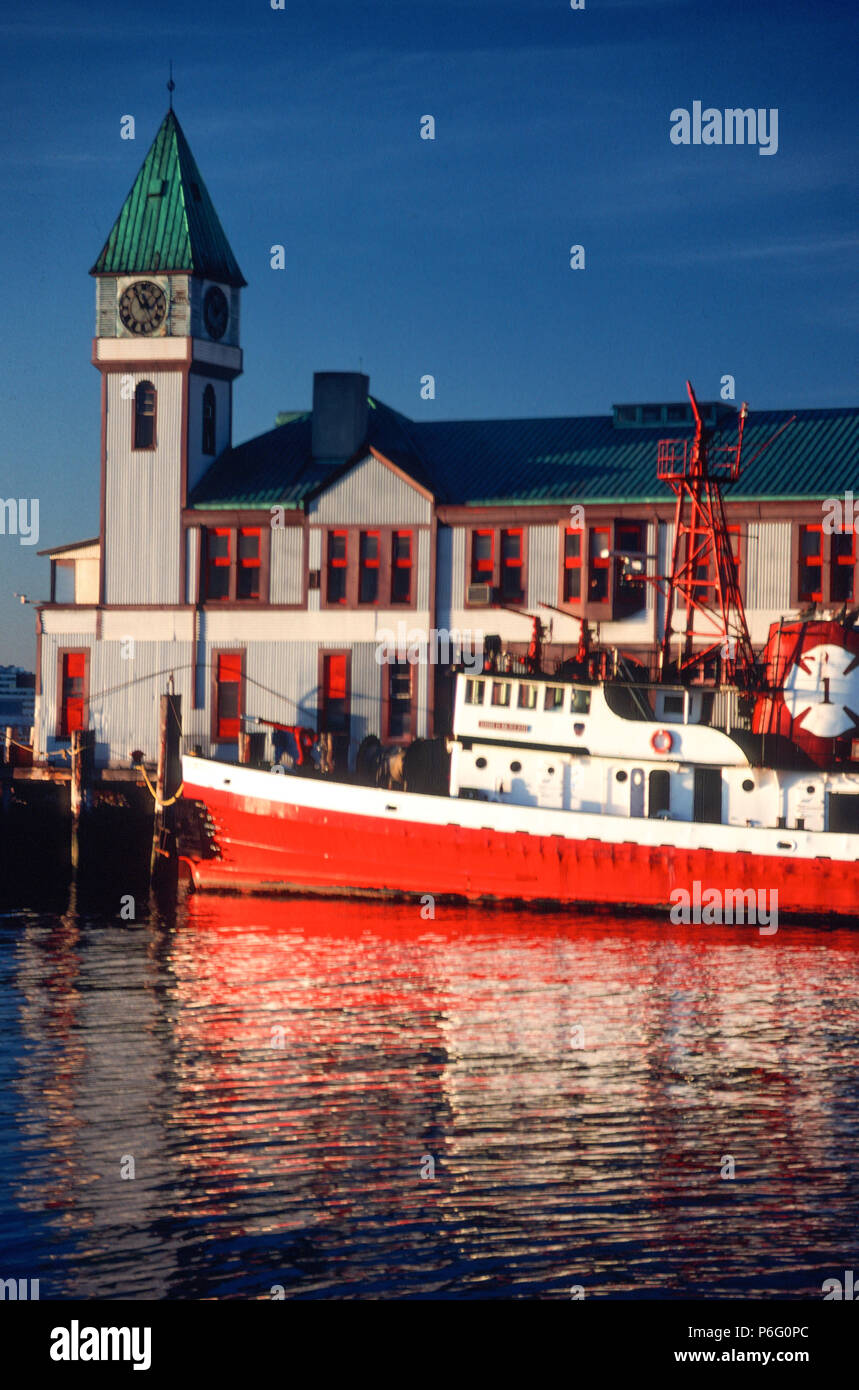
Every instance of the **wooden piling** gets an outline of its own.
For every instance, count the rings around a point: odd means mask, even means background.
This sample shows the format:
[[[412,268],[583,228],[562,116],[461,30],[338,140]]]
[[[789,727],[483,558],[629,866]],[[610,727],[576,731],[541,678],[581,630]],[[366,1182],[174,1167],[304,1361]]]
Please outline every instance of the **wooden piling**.
[[[79,860],[79,835],[82,818],[89,809],[94,740],[93,730],[83,729],[71,731],[70,750],[71,771],[70,788],[71,841],[71,861],[73,868],[77,868]]]
[[[161,696],[159,728],[159,751],[156,784],[156,796],[150,869],[152,883],[163,882],[168,868],[175,869],[175,804],[172,800],[181,785],[181,695],[167,694]]]

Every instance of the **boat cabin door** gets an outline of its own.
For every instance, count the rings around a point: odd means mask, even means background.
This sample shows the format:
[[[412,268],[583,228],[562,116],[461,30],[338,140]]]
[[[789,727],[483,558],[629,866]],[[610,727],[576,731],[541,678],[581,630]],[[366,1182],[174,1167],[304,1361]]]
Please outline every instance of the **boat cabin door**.
[[[630,807],[629,811],[630,817],[645,817],[645,777],[644,770],[640,768],[633,768],[630,773]]]

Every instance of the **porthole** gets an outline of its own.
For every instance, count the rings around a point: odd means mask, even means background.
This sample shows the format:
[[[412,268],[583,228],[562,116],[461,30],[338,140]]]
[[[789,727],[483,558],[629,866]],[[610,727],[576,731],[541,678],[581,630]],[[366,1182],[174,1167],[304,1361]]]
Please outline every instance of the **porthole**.
[[[555,773],[555,769],[554,766],[549,766],[547,769],[547,775],[552,777]]]
[[[521,762],[514,760],[510,765],[510,770],[514,773],[518,773],[522,770],[522,766]]]
[[[749,779],[745,779],[742,783],[742,789],[746,792],[752,792],[755,788],[755,784],[753,780]]]
[[[487,766],[487,759],[484,757],[479,757],[475,760],[475,764],[477,768],[482,769]]]
[[[625,770],[619,770],[616,774],[616,780],[618,783],[622,783],[626,782],[628,775]]]
[[[808,795],[814,795],[816,790],[815,786],[811,785],[807,785],[806,791]]]

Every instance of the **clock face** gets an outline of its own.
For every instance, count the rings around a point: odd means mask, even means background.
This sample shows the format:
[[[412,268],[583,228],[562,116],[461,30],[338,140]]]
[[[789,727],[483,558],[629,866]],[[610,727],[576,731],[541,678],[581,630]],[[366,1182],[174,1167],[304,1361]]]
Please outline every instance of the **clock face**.
[[[226,330],[229,317],[229,307],[226,297],[221,289],[217,286],[210,286],[206,291],[203,302],[203,310],[205,326],[210,337],[217,340],[221,338]]]
[[[128,331],[138,335],[152,334],[165,320],[167,309],[167,301],[164,291],[157,284],[147,281],[138,281],[128,287],[123,293],[119,302],[119,313],[122,324]]]

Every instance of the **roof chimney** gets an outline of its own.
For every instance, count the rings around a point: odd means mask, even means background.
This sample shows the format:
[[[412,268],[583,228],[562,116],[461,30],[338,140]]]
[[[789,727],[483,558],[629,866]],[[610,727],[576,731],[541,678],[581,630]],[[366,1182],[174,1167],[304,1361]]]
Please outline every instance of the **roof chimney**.
[[[361,373],[349,372],[316,372],[313,379],[312,434],[312,455],[315,461],[342,461],[352,456],[366,439],[367,425],[369,377]]]

